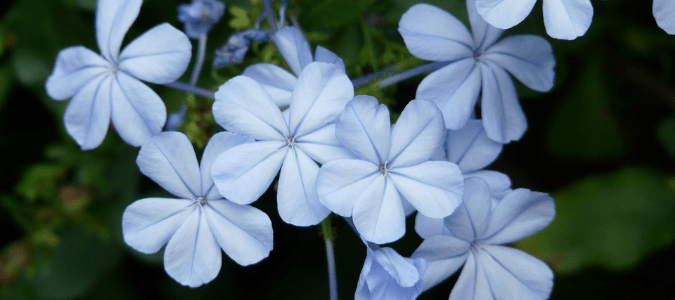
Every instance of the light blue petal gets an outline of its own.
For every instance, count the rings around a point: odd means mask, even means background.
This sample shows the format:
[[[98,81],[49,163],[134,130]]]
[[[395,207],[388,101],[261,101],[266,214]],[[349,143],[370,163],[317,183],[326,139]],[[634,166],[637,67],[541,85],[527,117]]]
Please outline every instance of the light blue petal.
[[[373,181],[366,187],[356,200],[353,211],[353,220],[356,228],[361,235],[368,241],[378,244],[382,244],[395,241],[402,237],[405,233],[405,217],[398,192],[392,183],[384,176],[377,175]]]
[[[336,124],[330,124],[308,134],[302,136],[296,139],[296,146],[303,150],[309,157],[321,164],[324,164],[331,160],[335,159],[354,158],[354,156],[348,149],[344,148],[336,136],[335,132],[336,128]]]
[[[324,218],[330,214],[330,210],[323,205],[319,200],[315,187],[315,183],[319,170],[319,166],[300,149],[296,147],[287,152],[280,173],[277,197],[279,214],[284,222],[297,226],[308,226],[315,225],[321,222]]]
[[[167,118],[166,108],[160,97],[150,88],[138,80],[122,72],[117,72],[112,85],[112,121],[120,137],[132,146],[139,146],[147,139],[162,131]]]
[[[118,62],[119,51],[124,37],[127,32],[137,17],[139,13],[142,4],[142,0],[99,0],[97,4],[96,19],[96,38],[101,52],[106,59],[111,62]]]
[[[445,139],[446,131],[442,113],[433,102],[422,100],[413,100],[408,103],[402,112],[391,132],[391,143],[387,165],[393,168],[409,166],[430,160],[433,155],[438,149],[442,147]]]
[[[417,89],[416,98],[433,101],[438,107],[442,111],[447,129],[461,129],[471,117],[474,111],[475,105],[479,95],[481,86],[481,72],[474,58],[468,58],[450,64],[432,73],[423,79]]]
[[[501,299],[517,299],[532,300],[549,299],[553,284],[553,273],[549,267],[543,262],[536,258],[522,251],[508,247],[496,246],[485,246],[482,251],[477,252],[477,259],[484,270],[491,290],[496,295]]]
[[[142,146],[136,161],[142,173],[150,178],[171,193],[184,199],[190,199],[194,200],[203,195],[201,192],[201,181],[200,172],[195,153],[191,143],[185,134],[178,132],[162,132],[147,140]]]
[[[403,257],[393,249],[388,247],[380,248],[372,252],[375,260],[388,274],[391,278],[395,280],[397,284],[403,287],[412,287],[419,281],[421,277],[416,268],[412,263],[412,262]]]
[[[509,177],[505,174],[500,172],[487,170],[483,170],[464,174],[465,179],[471,177],[479,177],[486,181],[489,185],[490,191],[492,197],[497,199],[501,199],[507,194],[511,191],[511,182]]]
[[[425,239],[412,255],[411,258],[423,258],[426,262],[426,269],[424,273],[422,281],[423,289],[427,290],[448,278],[458,270],[464,263],[469,255],[470,243],[452,236],[442,235],[434,235]]]
[[[138,251],[148,254],[154,253],[160,250],[162,246],[166,244],[180,226],[194,209],[194,202],[190,200],[178,199],[154,198],[145,198],[134,202],[127,207],[124,212],[122,218],[122,230],[125,242],[130,246]]]
[[[464,174],[485,168],[495,160],[501,152],[502,148],[502,144],[493,141],[489,139],[484,129],[482,120],[473,119],[468,121],[465,127],[458,130],[448,130],[445,144],[446,154],[449,161],[457,164],[462,172]]]
[[[182,32],[166,23],[154,27],[130,43],[122,52],[120,56],[119,69],[139,79],[158,84],[163,84],[176,81],[186,70],[190,62],[192,46],[187,36]]]
[[[556,63],[551,45],[544,39],[538,36],[530,35],[518,35],[508,37],[489,48],[483,56],[485,60],[489,60],[507,70],[525,85],[534,90],[543,92],[548,91],[553,87],[555,74],[553,69]]]
[[[275,141],[263,141],[261,142],[247,143],[236,146],[224,152],[216,158],[211,171],[214,182],[220,193],[224,197],[229,200],[242,205],[249,204],[258,199],[268,188],[278,173],[283,161],[288,148],[283,142]]]
[[[113,77],[103,74],[91,80],[76,93],[69,104],[64,115],[64,123],[67,131],[84,151],[98,147],[102,142],[106,135],[110,123],[111,113],[111,104],[110,94]]]
[[[450,295],[450,299],[484,300],[488,300],[497,299],[490,288],[486,274],[487,270],[481,265],[474,254],[470,253],[467,258],[458,280],[455,284]],[[502,298],[506,300],[510,298]]]
[[[318,62],[324,62],[334,64],[337,68],[343,72],[345,72],[345,66],[343,61],[341,58],[331,51],[321,46],[317,46],[315,54],[315,61]]]
[[[478,13],[476,6],[476,0],[468,0],[466,4],[470,23],[474,41],[475,49],[481,52],[487,47],[493,44],[502,34],[504,30],[500,29],[488,24]]]
[[[543,0],[544,21],[547,33],[554,38],[568,40],[572,40],[585,34],[591,24],[593,15],[593,7],[590,0]]]
[[[200,162],[201,186],[201,194],[198,196],[206,196],[208,200],[220,199],[222,198],[214,184],[211,172],[213,163],[219,155],[233,147],[245,143],[251,143],[255,141],[252,138],[239,134],[228,132],[220,132],[211,137],[205,149]]]
[[[297,77],[291,73],[280,67],[269,63],[259,63],[250,66],[245,69],[242,75],[249,77],[257,81],[269,94],[278,107],[285,107],[289,106],[293,89],[297,81]]]
[[[391,180],[396,188],[406,200],[410,202],[420,213],[433,218],[442,218],[451,214],[460,204],[462,200],[463,186],[463,178],[459,169],[456,165],[448,162],[436,161],[430,161],[407,167],[394,168],[388,173]]]
[[[452,215],[444,219],[447,229],[455,236],[469,242],[476,240],[483,237],[491,217],[491,210],[492,198],[490,194],[490,190],[488,184],[480,178],[475,177],[465,179],[464,188],[463,202]]]
[[[55,100],[64,100],[73,96],[87,84],[102,74],[112,70],[111,64],[94,52],[82,46],[77,46],[64,49],[59,52],[53,72],[46,81],[46,90],[48,95]]]
[[[448,231],[445,225],[443,218],[431,218],[424,215],[420,213],[418,213],[415,218],[415,229],[419,236],[425,239],[437,234],[453,235]]]
[[[447,12],[435,6],[422,3],[410,7],[407,12],[403,14],[399,23],[399,31],[403,37],[406,45],[411,54],[421,59],[433,61],[449,61],[473,56],[473,41],[471,36],[465,26],[456,18]]]
[[[403,207],[405,216],[407,217],[413,213],[417,211],[414,206],[401,195],[399,194],[400,198],[401,196],[401,200]]]
[[[194,288],[211,281],[218,275],[221,267],[222,254],[218,244],[201,209],[195,208],[185,221],[178,229],[168,243],[165,250],[164,257],[164,264],[166,272],[174,279],[183,285]]]
[[[339,119],[336,129],[336,135],[341,144],[359,158],[366,160],[378,166],[383,163],[389,155],[390,135],[391,129],[389,111],[386,105],[378,103],[377,99],[371,96],[359,95],[347,104]]]
[[[267,257],[273,248],[273,231],[270,219],[265,213],[258,209],[247,205],[239,205],[226,200],[217,200],[215,201],[209,201],[205,209],[204,209],[208,223],[214,235],[220,246],[231,259],[243,266],[254,264]]]
[[[504,197],[492,211],[492,216],[488,227],[484,235],[478,237],[487,243],[494,244],[506,244],[518,241],[540,231],[551,223],[555,215],[555,206],[554,201],[547,193],[535,192],[525,189],[516,189]]]
[[[527,129],[527,122],[524,114],[520,106],[514,84],[508,74],[501,68],[489,62],[484,62],[481,66],[483,82],[482,97],[482,113],[483,125],[489,138],[500,143],[505,144],[515,140],[519,140]]]
[[[502,29],[508,29],[520,23],[528,16],[537,0],[476,0],[475,4],[478,12],[486,22],[495,27]],[[544,0],[545,2],[549,0]]]
[[[374,180],[382,175],[378,171],[378,166],[367,161],[354,159],[336,159],[328,162],[321,167],[317,176],[315,185],[320,202],[335,213],[344,217],[351,217],[354,206],[357,199]]]
[[[371,271],[372,267],[374,263],[374,260],[372,256],[372,250],[368,247],[368,254],[365,260],[364,265],[360,274],[355,295],[355,300],[372,300],[370,290],[368,287],[366,280]]]
[[[294,27],[284,27],[275,34],[274,41],[277,47],[293,72],[299,76],[304,67],[313,61],[311,50],[309,44],[300,30]]]
[[[372,300],[378,299],[385,300],[414,300],[422,291],[420,273],[424,273],[426,262],[422,259],[411,259],[402,257],[391,248],[381,248],[377,250],[373,251],[369,251],[367,261],[370,257],[374,258],[372,265],[364,280],[367,284],[369,294],[367,299]]]
[[[675,35],[675,2],[668,0],[654,0],[653,5],[653,14],[659,27],[666,31],[668,34]]]
[[[216,100],[213,105],[213,114],[217,123],[229,131],[250,136],[257,140],[285,140],[285,137],[289,135],[288,127],[279,109],[276,105],[271,97],[259,83],[248,77],[242,76],[238,76],[229,80],[219,88],[215,95]]]
[[[308,65],[303,69],[294,88],[289,109],[290,111],[289,122],[290,135],[298,137],[318,129],[334,121],[339,117],[348,101],[354,99],[354,89],[351,82],[344,72],[339,70],[332,64],[316,62]]]

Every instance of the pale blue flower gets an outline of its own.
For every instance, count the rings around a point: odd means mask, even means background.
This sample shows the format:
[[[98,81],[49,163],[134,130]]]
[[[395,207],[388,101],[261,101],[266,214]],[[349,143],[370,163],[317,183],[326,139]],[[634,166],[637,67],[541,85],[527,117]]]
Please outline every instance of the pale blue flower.
[[[257,81],[245,76],[239,76],[229,80],[216,92],[213,112],[216,122],[229,131],[253,137],[257,142],[235,146],[217,158],[212,171],[215,183],[221,194],[231,201],[241,204],[248,204],[258,199],[268,188],[280,170],[277,197],[279,215],[285,222],[298,226],[306,226],[318,224],[331,212],[319,202],[314,186],[319,167],[316,162],[323,164],[332,159],[350,157],[350,153],[342,147],[335,135],[335,121],[354,94],[353,86],[345,74],[332,64],[316,62],[306,66],[300,75],[292,94],[289,108],[282,113],[266,90]]]
[[[522,189],[516,189],[497,202],[491,198],[489,185],[478,176],[465,179],[463,202],[452,215],[444,218],[445,231],[427,237],[413,254],[412,258],[424,258],[427,263],[423,279],[424,290],[429,289],[449,277],[464,265],[461,274],[450,295],[450,299],[548,299],[553,285],[553,272],[545,263],[522,251],[501,245],[518,241],[543,229],[553,220],[555,213],[554,201],[548,194]]]
[[[675,35],[675,1],[669,0],[654,0],[653,5],[653,14],[659,27],[666,31],[668,34]]]
[[[544,21],[547,33],[552,37],[559,39],[572,40],[585,34],[591,24],[593,15],[593,7],[590,0],[543,0],[543,9]],[[475,5],[479,14],[491,25],[503,29],[508,29],[522,22],[529,14],[538,0],[475,0]]]
[[[413,100],[406,106],[395,125],[391,128],[389,112],[385,105],[379,105],[375,98],[368,96],[357,96],[347,105],[338,122],[335,133],[342,145],[354,154],[355,159],[337,159],[328,162],[321,167],[316,182],[316,188],[320,201],[336,214],[346,217],[352,217],[357,231],[368,241],[381,244],[395,241],[405,234],[405,216],[402,200],[406,200],[421,213],[430,217],[441,218],[450,215],[461,202],[463,187],[462,175],[457,165],[446,161],[429,161],[433,154],[442,146],[446,131],[441,112],[431,101]]]
[[[183,104],[180,108],[179,111],[169,114],[168,118],[166,122],[165,129],[167,131],[177,131],[177,128],[184,122],[187,115],[188,110],[187,105]]]
[[[310,46],[300,30],[294,27],[284,27],[274,35],[274,42],[282,55],[293,72],[293,74],[280,67],[269,63],[261,63],[250,66],[244,70],[243,75],[254,79],[259,82],[272,97],[275,103],[280,107],[287,107],[291,100],[291,95],[294,87],[297,81],[297,77],[308,64],[314,61],[335,64],[338,69],[344,72],[345,68],[343,61],[334,53],[320,46],[317,46],[315,56],[312,57]]]
[[[185,33],[191,38],[196,39],[200,38],[200,36],[208,34],[214,24],[218,22],[224,14],[225,4],[216,0],[193,0],[191,4],[182,4],[178,6],[178,18],[185,26]]]
[[[64,121],[67,131],[84,150],[96,148],[104,139],[111,119],[119,135],[128,143],[134,146],[139,146],[148,138],[161,131],[167,117],[165,105],[157,94],[139,80],[160,84],[173,82],[184,73],[190,61],[191,53],[191,43],[185,34],[166,23],[154,27],[133,41],[120,54],[120,48],[124,36],[138,15],[142,4],[142,0],[100,0],[97,5],[96,22],[96,37],[103,56],[81,46],[66,48],[59,53],[53,72],[46,82],[47,94],[56,100],[72,99],[65,112]]]
[[[503,31],[489,25],[476,13],[475,8],[469,0],[468,5],[469,18],[473,32],[473,38],[462,23],[450,14],[434,6],[426,4],[418,4],[413,6],[403,15],[399,24],[399,29],[410,52],[415,56],[422,59],[447,63],[447,65],[427,76],[419,85],[416,98],[434,101],[442,111],[447,128],[455,130],[462,128],[471,117],[479,94],[482,94],[481,115],[486,132],[490,139],[502,143],[520,139],[527,128],[527,122],[519,103],[515,87],[507,71],[529,87],[538,91],[549,91],[553,86],[555,60],[550,44],[539,36],[523,35],[510,36],[496,43]]]
[[[234,64],[242,63],[249,48],[251,42],[253,41],[268,42],[268,35],[266,31],[255,29],[248,29],[234,34],[228,39],[226,44],[215,51],[216,58],[215,56],[213,63],[213,68],[224,68]]]
[[[229,132],[219,133],[212,137],[206,147],[200,165],[190,142],[184,134],[176,132],[162,132],[147,140],[141,148],[137,162],[141,172],[181,199],[155,198],[147,198],[136,201],[127,207],[123,215],[122,228],[125,242],[133,248],[143,253],[156,253],[167,243],[164,255],[164,264],[166,272],[179,283],[192,287],[196,287],[209,282],[217,276],[221,267],[221,247],[232,260],[243,266],[254,264],[267,257],[273,247],[273,233],[270,219],[265,213],[251,206],[235,204],[222,197],[215,187],[210,173],[212,164],[219,154],[235,146],[252,142],[250,138]]]
[[[403,257],[394,250],[388,247],[380,248],[378,245],[364,241],[367,246],[367,256],[359,278],[357,289],[355,295],[355,300],[412,300],[417,298],[422,291],[422,275],[424,272],[426,263],[424,259],[420,258],[415,259]]]

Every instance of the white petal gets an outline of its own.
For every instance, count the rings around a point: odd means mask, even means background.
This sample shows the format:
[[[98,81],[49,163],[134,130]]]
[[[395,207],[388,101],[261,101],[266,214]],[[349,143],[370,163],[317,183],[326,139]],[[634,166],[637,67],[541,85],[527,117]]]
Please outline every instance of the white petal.
[[[122,230],[125,242],[133,248],[143,253],[149,254],[154,253],[160,250],[162,246],[166,244],[190,213],[194,210],[193,201],[181,199],[151,198],[145,198],[134,202],[127,207],[124,212],[122,218]]]
[[[329,161],[335,159],[354,158],[353,154],[343,146],[337,138],[335,132],[336,124],[330,124],[308,134],[302,136],[296,139],[297,147],[301,148],[309,157],[321,164],[324,164]]]
[[[250,136],[257,140],[283,140],[288,134],[288,127],[280,111],[269,94],[264,89],[261,85],[251,78],[243,76],[238,76],[229,80],[223,85],[218,90],[215,94],[215,101],[213,107],[213,114],[217,123],[229,131]]]
[[[277,141],[259,141],[261,142],[247,143],[236,146],[226,151],[216,158],[212,168],[212,176],[216,186],[222,196],[229,200],[239,204],[250,204],[259,198],[269,187],[281,167],[285,154],[288,149],[284,143]]]
[[[275,34],[274,41],[277,47],[293,72],[297,75],[299,75],[304,67],[313,61],[311,50],[309,44],[300,31],[294,27],[284,27]]]
[[[326,163],[320,169],[315,183],[320,202],[337,214],[346,217],[351,217],[356,200],[373,181],[376,177],[381,175],[378,171],[378,166],[367,161],[354,159],[338,159]]]
[[[331,51],[321,46],[317,46],[315,56],[315,61],[318,62],[324,62],[334,64],[337,68],[343,72],[345,72],[345,66],[343,61],[341,58]]]
[[[495,296],[496,294],[501,299],[521,299],[530,300],[549,299],[553,284],[553,273],[549,267],[543,262],[536,258],[526,253],[519,250],[507,247],[495,246],[485,246],[482,251],[478,252],[477,259],[479,263],[484,269],[490,288]]]
[[[473,119],[468,122],[465,127],[458,130],[448,130],[445,147],[447,156],[449,161],[457,164],[462,172],[464,174],[485,168],[497,158],[501,152],[503,145],[489,139],[484,129],[482,120]]]
[[[84,150],[88,150],[98,147],[105,137],[110,123],[111,109],[111,104],[110,94],[113,78],[103,74],[91,80],[76,93],[67,107],[64,117],[64,123],[67,131]]]
[[[653,5],[653,14],[659,27],[666,31],[668,34],[675,35],[675,3],[671,0],[654,0]]]
[[[445,225],[452,235],[470,242],[483,237],[491,217],[491,210],[492,198],[490,194],[490,190],[488,184],[483,180],[477,177],[474,177],[465,179],[464,186],[464,191],[462,203],[452,215],[444,219]]]
[[[430,74],[424,78],[418,87],[416,95],[416,99],[421,99],[433,101],[438,107],[442,111],[447,129],[458,129],[462,128],[473,114],[476,101],[477,101],[481,86],[481,71],[477,66],[474,58],[468,58],[448,65]]]
[[[497,142],[505,144],[515,140],[519,140],[527,129],[527,122],[524,114],[520,106],[514,84],[508,74],[501,68],[489,62],[484,62],[481,66],[483,82],[482,99],[481,103],[483,124],[489,138]]]
[[[495,27],[487,23],[478,13],[476,6],[476,0],[468,0],[467,3],[467,7],[469,19],[471,26],[471,31],[473,36],[475,48],[481,52],[487,47],[493,44],[502,34],[504,30]]]
[[[518,241],[535,233],[540,231],[551,223],[555,215],[555,206],[554,201],[547,193],[535,192],[525,189],[516,189],[504,197],[492,211],[492,217],[484,236],[478,236],[488,243],[495,244],[505,244]]]
[[[389,155],[390,135],[391,129],[389,111],[386,105],[378,103],[377,99],[371,96],[359,95],[348,103],[339,119],[336,129],[336,135],[341,144],[359,158],[366,160],[378,166],[383,163]]]
[[[552,37],[559,39],[572,40],[585,34],[591,24],[593,15],[593,7],[590,0],[543,0],[544,21],[547,33]]]
[[[396,282],[396,283],[402,287],[412,287],[418,282],[421,276],[418,272],[416,267],[410,261],[403,257],[393,249],[388,247],[384,247],[373,252],[374,259],[379,263]]]
[[[219,155],[233,147],[241,144],[255,142],[252,138],[239,134],[228,132],[220,132],[211,137],[203,153],[200,164],[201,184],[201,194],[198,196],[206,196],[208,200],[218,199],[222,198],[214,184],[211,172],[213,163]]]
[[[213,233],[219,244],[228,256],[240,265],[245,266],[256,263],[268,256],[273,247],[273,231],[270,219],[265,213],[256,208],[246,205],[239,205],[226,200],[216,200],[214,201],[209,201],[205,211],[208,222]]]
[[[392,167],[400,167],[413,165],[430,160],[434,153],[442,146],[445,139],[446,131],[442,113],[433,102],[422,100],[413,100],[408,103],[401,114],[391,132],[391,144],[389,153],[388,166]]]
[[[530,35],[517,35],[508,37],[489,48],[484,54],[484,58],[491,61],[505,69],[512,74],[525,85],[534,90],[543,92],[548,91],[553,87],[555,74],[553,70],[555,63],[552,47],[546,40],[538,36]]]
[[[158,84],[163,84],[176,81],[186,70],[190,61],[191,56],[192,46],[187,36],[182,32],[166,23],[154,27],[130,43],[122,52],[120,56],[119,68],[137,78],[146,81]]]
[[[448,162],[436,161],[429,161],[423,163],[407,167],[395,168],[390,171],[389,175],[397,190],[421,213],[429,217],[436,218],[442,218],[451,214],[460,204],[462,200],[463,186],[463,178],[459,169],[456,165]]]
[[[491,289],[486,274],[487,270],[482,266],[474,254],[470,253],[460,274],[458,281],[456,282],[450,295],[450,299],[485,300],[491,300],[496,298]]]
[[[168,243],[164,255],[164,264],[166,272],[177,281],[183,285],[189,286],[194,288],[211,281],[216,277],[220,270],[222,257],[220,248],[201,209],[196,208],[179,228]]]
[[[502,29],[508,29],[520,23],[528,16],[537,0],[476,0],[475,4],[478,12],[484,19],[488,23],[495,27]]]
[[[473,52],[473,41],[471,36],[465,26],[456,18],[447,12],[435,6],[422,3],[410,7],[407,12],[403,14],[399,23],[399,31],[403,37],[405,43],[411,54],[421,59],[433,61],[449,61],[472,56]]]
[[[465,178],[474,177],[479,177],[486,181],[489,185],[490,191],[492,197],[497,199],[501,199],[507,194],[511,191],[511,182],[509,177],[505,174],[500,172],[487,170],[478,171],[469,173],[463,173]]]
[[[278,107],[287,107],[290,103],[293,89],[297,81],[297,77],[289,72],[278,66],[268,63],[259,63],[250,66],[245,69],[242,75],[249,77],[257,81],[269,94]]]
[[[398,192],[392,183],[386,176],[377,175],[375,179],[366,187],[356,200],[353,211],[353,219],[355,226],[360,234],[367,240],[374,243],[381,244],[392,242],[397,240],[405,234],[405,217]]]
[[[165,105],[158,95],[150,88],[136,79],[122,72],[117,72],[112,87],[112,121],[121,138],[133,146],[139,146],[147,139],[160,132],[165,124],[167,116]]]
[[[465,241],[452,236],[442,235],[434,235],[424,240],[411,256],[413,258],[422,258],[426,260],[426,269],[423,276],[423,289],[427,290],[448,278],[458,270],[466,260],[469,254],[470,244]]]
[[[419,236],[425,239],[437,234],[453,235],[445,228],[444,218],[434,218],[428,217],[420,213],[418,213],[415,218],[415,229]]]
[[[298,137],[318,129],[334,121],[339,117],[348,101],[354,99],[354,90],[351,82],[344,72],[339,70],[332,64],[316,62],[308,65],[303,69],[294,88],[289,109],[290,111],[289,122],[290,135]]]
[[[142,146],[136,161],[142,173],[149,177],[169,192],[181,198],[194,200],[198,197],[203,196],[201,189],[201,181],[199,168],[194,150],[191,143],[185,134],[177,132],[162,132],[147,140]]]
[[[109,71],[111,67],[110,63],[94,52],[81,46],[71,47],[61,50],[58,55],[53,72],[46,81],[46,90],[48,95],[55,100],[64,100],[73,96],[87,84],[102,74]]]
[[[142,4],[142,0],[99,0],[97,4],[96,21],[96,35],[98,44],[102,54],[109,62],[118,62],[118,57],[122,42],[125,35],[138,15]]]

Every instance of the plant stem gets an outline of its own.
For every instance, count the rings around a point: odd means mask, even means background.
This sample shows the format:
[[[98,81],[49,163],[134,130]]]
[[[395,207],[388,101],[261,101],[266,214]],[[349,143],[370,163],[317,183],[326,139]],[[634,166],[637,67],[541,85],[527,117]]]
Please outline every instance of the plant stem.
[[[185,83],[177,81],[174,82],[165,84],[163,85],[169,87],[176,89],[189,93],[201,96],[206,98],[215,99],[215,93],[212,91],[198,87]]]
[[[397,65],[381,70],[375,72],[352,80],[352,85],[353,83],[355,89],[359,87],[386,76],[394,72],[399,70],[401,68]]]
[[[433,71],[441,68],[451,63],[452,62],[446,61],[440,62],[433,62],[428,64],[422,65],[395,75],[385,79],[380,82],[379,87],[382,88],[399,82],[418,75],[427,72]]]
[[[321,223],[321,228],[324,239],[326,250],[328,268],[329,282],[330,296],[330,300],[338,300],[337,285],[336,266],[333,245],[333,241],[335,237],[331,224],[330,215]]]
[[[199,77],[204,61],[205,54],[206,50],[207,35],[205,34],[201,34],[199,40],[198,53],[198,57],[195,65],[193,71],[190,82],[191,87],[192,86],[196,86],[197,81]]]

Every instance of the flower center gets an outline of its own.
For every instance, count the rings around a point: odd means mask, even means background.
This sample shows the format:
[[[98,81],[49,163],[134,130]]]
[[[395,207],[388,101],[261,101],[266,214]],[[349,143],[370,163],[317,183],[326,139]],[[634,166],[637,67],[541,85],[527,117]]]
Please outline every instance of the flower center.
[[[208,199],[204,196],[200,196],[202,197],[199,197],[195,200],[198,205],[199,205],[200,209],[205,205],[208,203]]]
[[[284,138],[286,139],[286,145],[289,147],[294,148],[296,145],[296,140],[294,136],[288,136]]]
[[[388,171],[389,171],[389,167],[387,166],[387,162],[385,162],[379,166],[379,172],[383,174],[383,175],[387,175]]]
[[[473,241],[471,244],[470,249],[472,252],[476,252],[480,250],[483,246],[483,244],[477,241]]]
[[[482,52],[478,49],[473,52],[473,57],[477,62],[481,61]]]

